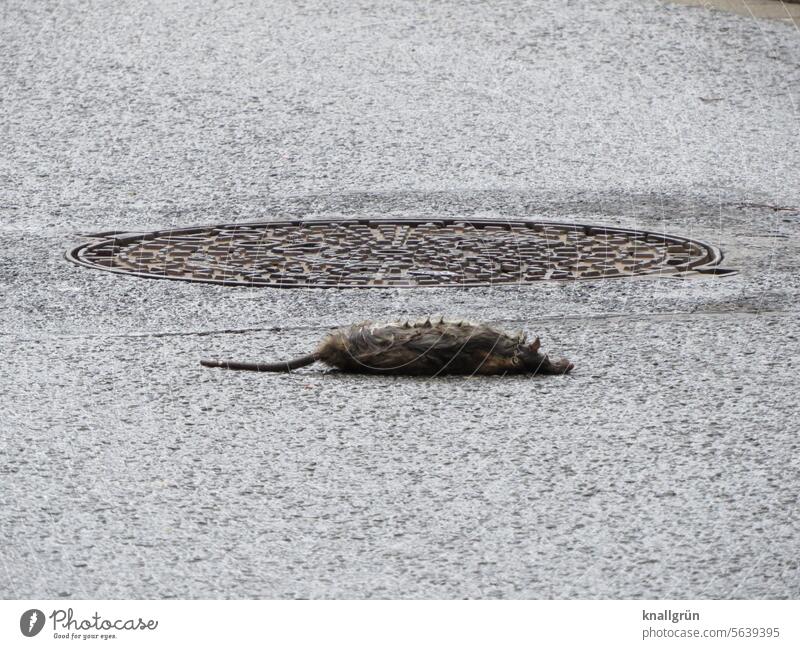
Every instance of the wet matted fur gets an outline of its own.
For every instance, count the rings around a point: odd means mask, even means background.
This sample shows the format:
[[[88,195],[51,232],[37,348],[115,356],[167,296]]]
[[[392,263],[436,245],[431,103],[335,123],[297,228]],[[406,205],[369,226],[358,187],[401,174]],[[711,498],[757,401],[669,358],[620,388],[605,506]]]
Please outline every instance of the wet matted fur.
[[[370,321],[337,329],[328,334],[313,353],[290,361],[271,363],[256,363],[210,360],[200,361],[204,366],[240,370],[287,372],[319,361],[345,372],[432,376],[447,374],[459,375],[525,373],[564,374],[573,369],[573,364],[565,359],[552,360],[539,350],[541,341],[537,338],[529,345],[524,334],[510,335],[488,325],[440,320],[434,323],[429,320],[414,322],[379,324]]]

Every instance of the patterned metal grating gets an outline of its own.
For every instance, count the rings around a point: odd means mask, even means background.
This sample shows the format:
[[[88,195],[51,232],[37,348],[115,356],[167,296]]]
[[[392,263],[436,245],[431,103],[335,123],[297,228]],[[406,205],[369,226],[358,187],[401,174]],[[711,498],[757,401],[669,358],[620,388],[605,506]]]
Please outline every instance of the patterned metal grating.
[[[548,280],[567,280],[681,274],[691,271],[712,272],[722,256],[717,249],[705,243],[676,236],[614,228],[542,222],[442,219],[434,220],[357,220],[269,222],[210,226],[142,233],[110,233],[90,235],[94,239],[66,253],[76,263],[109,271],[147,277],[250,286],[293,287],[391,287],[503,285]]]

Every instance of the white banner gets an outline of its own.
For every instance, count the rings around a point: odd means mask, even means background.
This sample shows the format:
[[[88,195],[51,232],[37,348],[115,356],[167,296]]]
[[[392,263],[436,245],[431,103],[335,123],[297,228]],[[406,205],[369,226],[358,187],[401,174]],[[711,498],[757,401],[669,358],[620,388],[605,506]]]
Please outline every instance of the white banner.
[[[724,647],[800,647],[800,603],[793,601],[329,601],[30,601],[0,601],[0,647],[144,647],[150,648],[194,646],[260,647],[389,648],[449,647],[516,648],[576,646],[589,647],[645,647],[649,646]]]

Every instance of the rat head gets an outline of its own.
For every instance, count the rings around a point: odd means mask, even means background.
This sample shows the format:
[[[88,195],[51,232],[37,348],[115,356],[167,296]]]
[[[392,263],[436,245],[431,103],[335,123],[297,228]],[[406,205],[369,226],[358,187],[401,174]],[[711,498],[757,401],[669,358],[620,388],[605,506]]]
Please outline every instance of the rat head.
[[[521,345],[518,349],[518,357],[526,371],[532,373],[555,374],[565,374],[572,370],[574,366],[571,362],[564,358],[552,360],[545,354],[539,351],[540,345],[540,341],[538,337],[529,345]]]

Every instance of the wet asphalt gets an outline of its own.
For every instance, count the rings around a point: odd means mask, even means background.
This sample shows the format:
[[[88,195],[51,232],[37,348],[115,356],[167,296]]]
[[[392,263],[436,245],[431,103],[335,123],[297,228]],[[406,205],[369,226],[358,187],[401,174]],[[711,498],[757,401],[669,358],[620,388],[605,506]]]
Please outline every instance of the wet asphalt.
[[[86,5],[78,2],[6,3],[0,27],[0,444],[0,597],[23,598],[794,598],[800,596],[798,389],[800,167],[800,33],[785,24],[648,1],[585,3],[249,3]],[[545,283],[509,287],[366,290],[250,289],[126,277],[75,266],[63,257],[86,233],[288,218],[465,216],[538,219],[642,228],[702,239],[720,247],[735,275]],[[431,313],[479,320],[540,335],[544,349],[571,359],[577,367],[569,377],[420,378],[344,376],[308,368],[288,376],[202,369],[205,356],[274,360],[308,352],[329,328],[369,318],[380,320]]]

